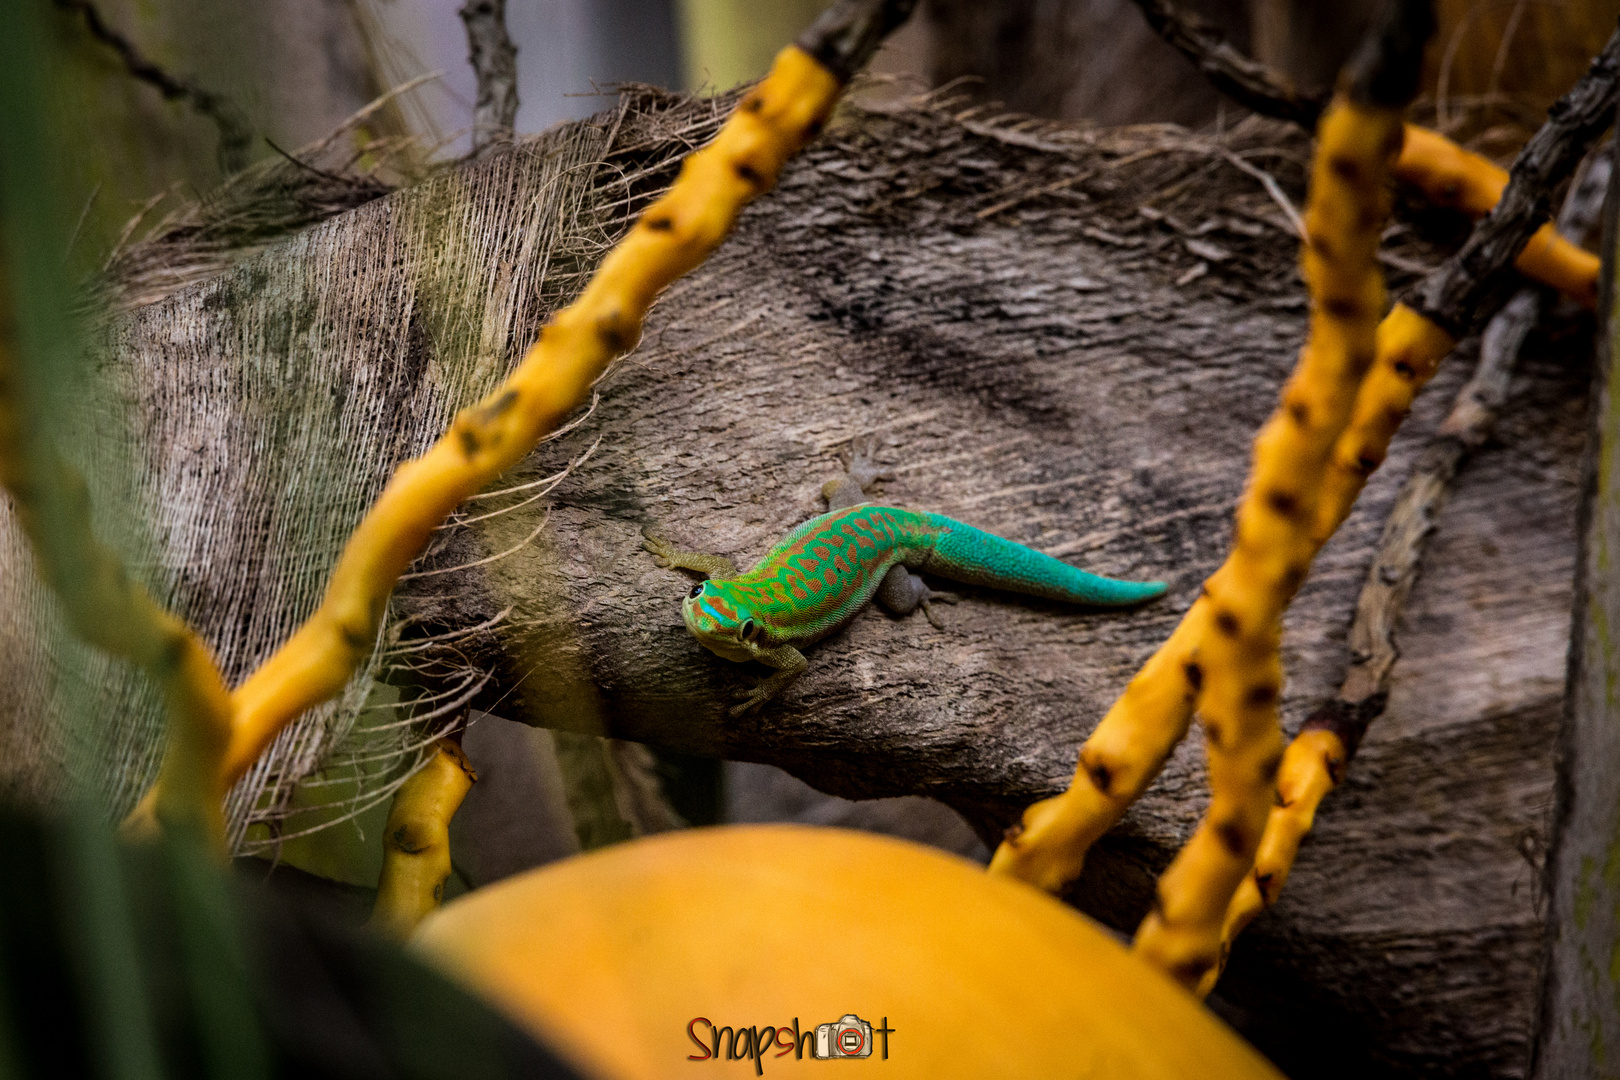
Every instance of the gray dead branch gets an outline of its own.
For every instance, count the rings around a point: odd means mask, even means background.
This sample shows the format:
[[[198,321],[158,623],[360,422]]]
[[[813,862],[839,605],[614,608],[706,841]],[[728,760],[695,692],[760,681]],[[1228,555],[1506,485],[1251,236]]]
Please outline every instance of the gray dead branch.
[[[469,45],[469,61],[476,75],[477,94],[472,135],[472,147],[475,154],[493,143],[511,140],[519,102],[517,87],[517,49],[508,32],[505,19],[505,0],[469,0],[457,11],[465,27]]]

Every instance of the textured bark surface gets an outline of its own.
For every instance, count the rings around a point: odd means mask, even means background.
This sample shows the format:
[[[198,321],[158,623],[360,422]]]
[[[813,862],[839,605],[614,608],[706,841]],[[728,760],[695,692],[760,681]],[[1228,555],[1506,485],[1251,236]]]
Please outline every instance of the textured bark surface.
[[[1604,270],[1600,306],[1606,317],[1593,378],[1594,404],[1582,480],[1577,571],[1566,713],[1559,750],[1556,805],[1546,862],[1550,909],[1533,1076],[1540,1080],[1563,1080],[1614,1073],[1611,1050],[1620,1034],[1620,774],[1614,766],[1620,754],[1619,702],[1616,691],[1620,662],[1613,631],[1620,609],[1620,579],[1612,556],[1620,539],[1620,476],[1620,411],[1617,407],[1616,363],[1620,360],[1615,283],[1616,253],[1620,238],[1620,170],[1615,171],[1605,209]]]
[[[516,470],[513,485],[549,474],[596,446],[548,498],[521,506],[530,491],[472,505],[396,594],[396,630],[441,641],[406,654],[422,680],[447,670],[493,673],[475,704],[507,718],[781,766],[843,797],[929,794],[959,808],[991,839],[1025,803],[1066,785],[1080,741],[1221,560],[1254,433],[1293,362],[1305,319],[1292,236],[1259,184],[1180,132],[991,129],[927,111],[855,118],[810,148],[707,266],[673,288],[655,310],[640,348],[605,381],[591,417]],[[1222,992],[1228,1013],[1293,1075],[1522,1075],[1530,1038],[1542,937],[1537,882],[1563,682],[1589,339],[1578,333],[1533,343],[1498,435],[1458,479],[1410,602],[1388,711],[1370,733],[1344,787],[1328,801],[1281,902],[1240,941]],[[214,643],[233,672],[262,654],[261,627],[306,612],[352,505],[319,503],[318,525],[288,526],[334,484],[357,499],[508,363],[557,299],[526,250],[566,169],[529,147],[482,161],[474,172],[367,206],[114,322],[103,361],[140,408],[151,492],[194,491],[161,499],[158,568],[180,608],[220,613]],[[810,513],[844,443],[870,432],[896,474],[881,498],[949,514],[1105,574],[1169,580],[1170,597],[1136,611],[1084,611],[973,588],[942,629],[873,612],[809,653],[810,672],[757,716],[728,720],[729,695],[763,674],[704,653],[680,626],[681,574],[656,569],[639,544],[643,525],[684,546],[752,559]],[[1287,621],[1285,717],[1290,730],[1343,676],[1345,629],[1392,496],[1467,371],[1453,361],[1424,397],[1354,516],[1321,556]],[[1201,748],[1192,739],[1092,859],[1072,899],[1113,926],[1135,928],[1156,873],[1190,832],[1205,802]],[[1302,144],[1280,129],[1249,123],[1226,144],[1273,169],[1297,200]],[[600,241],[610,215],[584,211],[558,227]],[[621,136],[613,118],[595,128],[595,154]],[[26,757],[26,730],[14,726],[7,747]],[[595,180],[586,201],[624,196]],[[6,588],[26,594],[13,558]]]
[[[482,589],[401,602],[447,627],[480,623],[516,601],[519,609],[499,638],[501,713],[546,725],[607,727],[618,736],[781,766],[847,797],[928,793],[965,811],[991,839],[1021,805],[1066,783],[1080,741],[1221,558],[1253,431],[1269,409],[1304,329],[1285,236],[1270,231],[1242,257],[1181,288],[1191,257],[1172,229],[1125,219],[1156,185],[1122,173],[1118,191],[981,223],[974,216],[1028,159],[1002,143],[946,125],[898,122],[879,140],[823,144],[751,215],[730,246],[663,302],[633,363],[611,380],[589,428],[552,450],[544,472],[600,434],[603,444],[559,491],[547,541],[496,565]],[[1503,438],[1460,479],[1411,604],[1389,711],[1369,737],[1344,790],[1332,799],[1281,904],[1240,946],[1223,992],[1244,1010],[1243,1024],[1299,1076],[1382,1061],[1404,1072],[1515,1075],[1523,1070],[1541,941],[1535,865],[1548,805],[1565,651],[1585,340],[1564,341],[1522,378]],[[812,652],[810,673],[761,715],[728,721],[729,694],[760,676],[703,653],[678,622],[682,575],[653,568],[638,546],[643,523],[685,546],[754,559],[786,528],[811,513],[843,441],[875,431],[899,476],[882,497],[947,513],[1112,575],[1169,578],[1171,599],[1133,613],[1083,613],[979,590],[947,615],[946,631],[873,613]],[[1464,373],[1454,366],[1428,394],[1357,514],[1326,552],[1287,623],[1288,724],[1343,674],[1343,633],[1392,494]],[[1151,879],[1189,832],[1204,804],[1201,749],[1192,741],[1094,858],[1074,900],[1125,930],[1145,914]],[[1247,182],[1209,174],[1188,225],[1203,225]],[[515,520],[452,557],[457,562],[509,548],[526,534]]]

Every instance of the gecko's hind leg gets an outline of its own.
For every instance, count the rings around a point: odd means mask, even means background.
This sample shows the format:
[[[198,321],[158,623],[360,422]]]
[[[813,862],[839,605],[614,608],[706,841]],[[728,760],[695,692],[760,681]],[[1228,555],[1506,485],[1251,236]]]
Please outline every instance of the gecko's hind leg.
[[[931,607],[933,603],[956,604],[960,598],[953,593],[935,591],[929,588],[920,577],[911,573],[904,565],[896,565],[888,571],[876,594],[876,600],[895,615],[909,615],[920,607],[928,620],[935,628],[943,629],[943,625]]]
[[[894,479],[895,473],[880,468],[875,462],[877,443],[875,435],[851,443],[845,465],[845,474],[827,482],[822,489],[823,497],[827,500],[829,512],[844,509],[870,501],[864,492],[878,481]]]
[[[653,555],[655,563],[661,568],[690,570],[704,575],[713,580],[722,580],[734,577],[738,574],[732,560],[723,556],[679,551],[644,527],[642,534],[644,538],[643,547]]]

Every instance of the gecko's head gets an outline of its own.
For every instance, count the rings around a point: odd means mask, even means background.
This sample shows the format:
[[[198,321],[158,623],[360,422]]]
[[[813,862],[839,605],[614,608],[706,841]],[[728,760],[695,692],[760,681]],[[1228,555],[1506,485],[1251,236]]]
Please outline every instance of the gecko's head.
[[[683,618],[690,631],[702,645],[725,659],[742,662],[754,659],[764,645],[765,627],[724,582],[709,581],[693,585],[683,602]]]

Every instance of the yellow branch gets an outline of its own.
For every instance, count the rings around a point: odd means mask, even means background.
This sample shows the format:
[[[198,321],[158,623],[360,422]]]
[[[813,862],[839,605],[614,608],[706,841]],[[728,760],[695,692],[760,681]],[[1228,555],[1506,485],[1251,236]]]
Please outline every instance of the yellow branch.
[[[1335,445],[1329,469],[1323,477],[1312,537],[1313,550],[1320,548],[1348,516],[1369,475],[1383,462],[1394,434],[1409,411],[1417,393],[1430,380],[1455,343],[1451,336],[1405,305],[1397,304],[1378,327],[1376,361],[1359,389],[1350,423]],[[1236,935],[1276,899],[1287,878],[1303,838],[1310,831],[1319,803],[1338,783],[1349,754],[1340,736],[1331,730],[1305,729],[1286,748],[1278,776],[1276,801],[1269,815],[1253,868],[1235,894],[1224,919],[1222,959]],[[1207,973],[1197,989],[1204,994],[1212,988],[1219,969]]]
[[[1418,392],[1432,378],[1456,341],[1446,332],[1404,304],[1396,304],[1377,329],[1376,361],[1357,393],[1351,420],[1335,446],[1316,509],[1313,542],[1318,548],[1327,541],[1348,515],[1371,473],[1385,460],[1392,437],[1406,417]]]
[[[400,940],[408,936],[423,919],[442,904],[445,883],[452,871],[448,829],[450,822],[477,777],[460,746],[449,738],[436,741],[432,759],[400,787],[393,801],[384,834],[384,860],[370,926]]]
[[[1224,920],[1231,898],[1247,874],[1265,826],[1283,748],[1276,714],[1282,676],[1278,651],[1282,613],[1304,579],[1314,554],[1320,483],[1355,405],[1357,389],[1375,358],[1375,334],[1385,295],[1375,256],[1389,201],[1385,183],[1402,138],[1399,112],[1353,104],[1341,96],[1323,118],[1313,170],[1303,265],[1314,303],[1310,336],[1277,411],[1256,439],[1251,477],[1238,513],[1232,550],[1169,641],[1155,653],[1083,747],[1075,780],[1066,794],[1031,807],[994,856],[991,872],[1014,874],[1053,890],[1079,874],[1086,848],[1111,825],[1154,775],[1198,707],[1206,734],[1212,802],[1202,825],[1159,882],[1158,903],[1138,932],[1137,950],[1185,985],[1195,987],[1217,968]]]
[[[1310,336],[1278,409],[1256,439],[1250,482],[1239,509],[1232,550],[1222,573],[1206,586],[1210,613],[1197,658],[1205,674],[1198,702],[1207,751],[1212,802],[1198,830],[1159,880],[1158,904],[1144,921],[1136,937],[1136,951],[1192,988],[1218,968],[1225,916],[1232,897],[1249,872],[1271,808],[1283,747],[1277,712],[1282,676],[1279,650],[1282,614],[1305,577],[1314,554],[1313,529],[1320,482],[1331,452],[1349,420],[1357,390],[1375,358],[1375,337],[1385,293],[1375,254],[1389,210],[1386,178],[1402,143],[1401,112],[1362,105],[1340,97],[1322,119],[1312,174],[1303,267],[1313,302]]]
[[[840,81],[800,49],[792,45],[780,53],[770,74],[742,101],[710,145],[687,158],[672,189],[650,207],[604,261],[578,300],[554,316],[509,378],[485,400],[459,414],[451,428],[423,457],[401,465],[347,544],[333,572],[319,610],[230,696],[235,722],[221,770],[223,785],[234,783],[288,721],[337,694],[372,649],[392,587],[438,525],[460,503],[519,460],[576,409],[610,362],[637,344],[645,315],[657,295],[678,277],[699,265],[732,228],[742,207],[774,184],[783,165],[820,127],[836,102]],[[145,818],[165,795],[162,779],[132,816]]]
[[[1396,178],[1419,189],[1435,205],[1456,209],[1476,219],[1491,213],[1507,185],[1509,173],[1484,157],[1465,150],[1438,132],[1407,124],[1403,149],[1393,168]],[[1516,268],[1530,278],[1556,288],[1594,311],[1596,307],[1600,259],[1562,236],[1550,222],[1534,235],[1515,261]]]
[[[1288,746],[1278,773],[1275,804],[1269,814],[1253,867],[1233,896],[1224,919],[1220,954],[1223,965],[1235,937],[1276,900],[1284,886],[1303,840],[1313,826],[1315,813],[1323,798],[1338,784],[1349,755],[1340,735],[1327,729],[1302,730]],[[1196,988],[1201,997],[1210,993],[1220,973],[1219,965],[1206,972]]]

